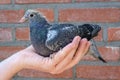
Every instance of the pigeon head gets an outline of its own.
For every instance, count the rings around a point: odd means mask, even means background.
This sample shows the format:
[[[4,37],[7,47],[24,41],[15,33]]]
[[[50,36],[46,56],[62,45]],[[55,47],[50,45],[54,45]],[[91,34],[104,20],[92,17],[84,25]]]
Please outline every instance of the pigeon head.
[[[35,22],[40,21],[38,22],[45,20],[46,20],[44,16],[38,11],[34,10],[27,10],[24,15],[19,22],[22,23],[27,21],[31,22]]]

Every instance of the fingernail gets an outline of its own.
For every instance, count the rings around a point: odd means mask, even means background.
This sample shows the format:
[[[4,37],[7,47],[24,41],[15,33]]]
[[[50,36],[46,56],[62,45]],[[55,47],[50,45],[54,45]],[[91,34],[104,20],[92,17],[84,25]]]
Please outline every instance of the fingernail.
[[[78,36],[76,36],[76,41],[79,42],[81,38]]]
[[[84,41],[87,41],[87,39],[85,38],[81,39]]]
[[[76,44],[77,46],[80,40],[80,37],[78,36],[76,36],[72,42],[73,43],[72,46],[73,48],[76,47]]]

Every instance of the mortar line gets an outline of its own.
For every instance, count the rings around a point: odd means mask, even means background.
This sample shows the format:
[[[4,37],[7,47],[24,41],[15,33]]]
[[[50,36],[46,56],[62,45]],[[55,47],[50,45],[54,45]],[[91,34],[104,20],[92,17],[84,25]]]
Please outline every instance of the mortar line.
[[[92,22],[58,22],[61,23],[69,23],[77,25],[86,24],[84,23],[93,24],[97,24],[104,28],[105,27],[109,28],[114,27],[115,28],[119,28],[120,23],[119,22],[111,23],[104,23],[98,22],[100,23]],[[0,23],[0,25],[1,29],[3,27],[19,27],[28,26],[28,23],[18,24],[20,23]],[[57,17],[59,16],[57,15],[59,15],[57,11],[59,10],[57,10],[54,12]],[[52,24],[56,22],[50,22]],[[57,21],[57,20],[56,19],[56,21]]]
[[[59,11],[57,5],[56,5],[53,10],[54,10],[54,23],[58,23],[58,17]]]
[[[103,27],[103,40],[106,44],[108,40],[108,31],[107,33],[108,28],[107,27]]]
[[[72,3],[76,3],[76,0],[72,0]]]
[[[73,69],[73,80],[76,80],[76,68],[78,64],[74,66]]]
[[[12,40],[15,41],[16,39],[16,28],[13,28],[12,26]]]
[[[12,6],[13,8],[15,4],[15,0],[11,0],[12,4],[11,2]]]
[[[60,3],[58,4],[59,3],[53,4],[55,3],[49,4],[29,4],[31,5],[27,4],[25,5],[19,4],[15,4],[15,1],[14,0],[10,0],[12,1],[12,5],[0,5],[0,9],[12,9],[13,10],[22,9],[26,8],[24,9],[33,8],[53,8],[57,5],[59,9],[60,8],[64,9],[69,8],[120,8],[120,2],[106,2],[108,3],[102,2],[97,2],[97,5],[96,2],[92,2],[88,3],[87,2],[81,3],[73,3],[75,4],[71,3]]]
[[[112,61],[107,61],[107,63],[104,63],[100,61],[80,61],[78,65],[81,66],[79,65],[84,65],[88,66],[86,65],[93,66],[120,66],[120,63]]]

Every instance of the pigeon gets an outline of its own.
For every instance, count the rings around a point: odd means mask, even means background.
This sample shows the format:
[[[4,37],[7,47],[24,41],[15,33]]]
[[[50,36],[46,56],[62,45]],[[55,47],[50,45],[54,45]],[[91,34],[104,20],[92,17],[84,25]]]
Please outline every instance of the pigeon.
[[[101,29],[102,28],[98,25],[88,24],[76,25],[68,23],[69,24],[65,23],[61,23],[51,24],[49,22],[43,14],[36,10],[32,10],[30,9],[26,11],[24,16],[22,17],[20,21],[21,23],[24,22],[28,21],[29,22],[30,32],[30,37],[31,43],[33,46],[36,52],[37,53],[42,56],[47,57],[48,57],[53,53],[58,51],[64,47],[71,42],[72,42],[72,41],[74,37],[79,35],[82,38],[87,38],[85,39],[90,40],[95,37],[96,37]],[[96,57],[100,59],[101,61],[106,62],[101,56],[99,53],[100,52],[95,52],[97,53],[94,53]]]

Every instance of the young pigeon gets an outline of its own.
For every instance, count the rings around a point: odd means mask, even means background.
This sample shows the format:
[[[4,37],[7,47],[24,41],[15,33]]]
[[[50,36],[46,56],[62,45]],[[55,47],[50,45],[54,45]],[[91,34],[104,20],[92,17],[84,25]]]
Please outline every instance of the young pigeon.
[[[101,29],[102,28],[98,25],[86,24],[81,25],[65,24],[50,24],[47,20],[42,14],[35,10],[27,10],[25,14],[21,20],[20,21],[20,22],[24,22],[28,20],[29,20],[30,32],[30,34],[31,42],[37,53],[45,57],[51,56],[49,55],[51,54],[58,51],[59,50],[65,46],[72,41],[74,37],[79,35],[82,38],[88,38],[86,39],[90,40],[94,37],[98,35],[98,33]],[[101,57],[99,53],[95,53],[97,58],[98,58],[104,62],[106,61]]]

